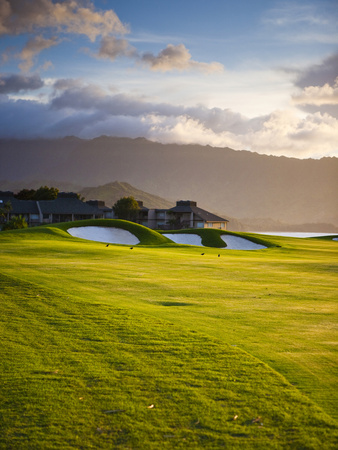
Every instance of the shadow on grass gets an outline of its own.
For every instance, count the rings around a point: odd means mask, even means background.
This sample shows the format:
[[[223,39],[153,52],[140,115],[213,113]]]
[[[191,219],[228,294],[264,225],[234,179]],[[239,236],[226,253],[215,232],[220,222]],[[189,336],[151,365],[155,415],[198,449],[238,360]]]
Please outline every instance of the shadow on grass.
[[[160,302],[156,302],[159,304],[163,306],[189,306],[193,305],[193,303],[181,302],[173,302],[167,301],[164,301]]]

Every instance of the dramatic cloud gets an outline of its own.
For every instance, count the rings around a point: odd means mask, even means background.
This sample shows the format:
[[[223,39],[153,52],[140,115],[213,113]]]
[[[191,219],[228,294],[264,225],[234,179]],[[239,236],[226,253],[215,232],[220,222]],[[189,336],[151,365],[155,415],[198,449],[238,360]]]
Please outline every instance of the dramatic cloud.
[[[198,144],[249,150],[264,154],[295,156],[299,158],[329,156],[338,156],[338,120],[328,114],[314,113],[301,118],[289,111],[276,111],[268,115],[250,119],[229,109],[209,108],[203,106],[187,107],[146,101],[142,98],[125,94],[112,94],[95,85],[89,85],[79,80],[57,80],[53,86],[54,92],[49,104],[41,104],[31,101],[23,101],[3,100],[0,104],[0,113],[4,118],[0,125],[0,137],[33,137],[37,136],[58,137],[69,135],[74,135],[85,138],[92,138],[104,134],[109,135],[135,137],[143,136],[151,140],[167,143]],[[2,114],[8,110],[9,115]]]
[[[319,64],[313,65],[301,71],[298,71],[296,80],[295,84],[297,87],[304,88],[308,86],[321,86],[327,83],[330,85],[333,85],[338,74],[338,53],[332,55],[325,59]]]
[[[24,71],[29,71],[32,66],[33,66],[34,62],[34,57],[39,54],[43,50],[49,48],[59,43],[56,37],[53,37],[49,39],[46,39],[41,36],[36,36],[28,41],[23,49],[20,54],[20,59],[24,61],[19,66],[20,69]]]
[[[191,55],[186,47],[183,44],[175,45],[170,44],[156,56],[151,53],[146,53],[141,57],[141,61],[145,64],[149,66],[151,70],[165,72],[173,70],[183,71],[188,70],[197,70],[208,73],[215,72],[221,72],[224,68],[222,64],[216,62],[208,63],[197,62],[191,59]]]
[[[102,38],[100,47],[99,51],[97,55],[100,58],[109,59],[113,61],[118,57],[124,56],[129,57],[137,57],[137,52],[135,48],[131,46],[127,40],[115,38],[114,36],[107,36]]]
[[[44,86],[44,82],[41,80],[40,76],[36,74],[31,76],[25,76],[16,74],[4,75],[0,75],[0,94],[6,94],[17,93],[21,91],[37,90]]]
[[[206,73],[223,71],[223,66],[216,62],[208,63],[198,62],[193,60],[187,48],[182,44],[175,46],[170,44],[156,56],[151,53],[139,54],[136,48],[132,46],[128,40],[116,37],[116,35],[126,34],[130,31],[119,19],[113,10],[107,10],[103,12],[96,11],[92,3],[79,0],[67,0],[60,2],[54,2],[50,0],[1,0],[0,9],[0,34],[14,35],[30,33],[38,34],[27,42],[18,57],[23,61],[19,66],[21,70],[27,72],[34,66],[35,58],[41,51],[58,44],[63,40],[63,34],[71,34],[86,35],[93,43],[98,37],[102,37],[97,54],[86,48],[86,53],[97,58],[114,61],[119,57],[127,57],[142,63],[146,67],[154,71],[168,72],[173,70],[184,71],[196,70]],[[8,59],[8,51],[2,54],[2,60]],[[45,38],[42,34],[49,34]],[[54,36],[50,37],[51,32]]]
[[[104,36],[112,33],[123,34],[128,31],[126,27],[121,22],[117,16],[111,9],[104,12],[98,12],[94,10],[94,6],[88,2],[86,3],[87,7],[82,6],[83,2],[76,0],[68,0],[61,2],[54,2],[51,0],[2,0],[0,8],[0,33],[13,35],[51,28],[60,32],[86,35],[92,42],[99,36]]]
[[[60,43],[63,39],[54,36],[50,38],[50,33],[61,35],[66,34],[86,35],[93,43],[99,35],[105,37],[111,34],[124,34],[129,31],[121,22],[115,13],[111,10],[100,12],[94,10],[94,5],[89,2],[84,2],[80,0],[66,0],[62,2],[54,2],[51,0],[0,0],[0,34],[15,35],[30,33],[38,34],[35,37],[28,40],[18,57],[23,61],[18,67],[24,71],[29,71],[33,65],[36,56],[43,50]],[[8,50],[1,55],[3,60],[8,59]],[[41,33],[48,34],[48,37],[44,37]]]

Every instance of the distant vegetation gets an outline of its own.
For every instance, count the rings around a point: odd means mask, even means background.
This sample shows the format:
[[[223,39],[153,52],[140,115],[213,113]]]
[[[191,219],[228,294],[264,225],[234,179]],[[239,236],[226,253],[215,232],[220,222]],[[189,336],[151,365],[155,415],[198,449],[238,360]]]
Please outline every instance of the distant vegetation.
[[[123,197],[116,201],[116,202],[113,206],[113,210],[116,217],[120,219],[131,221],[136,221],[140,208],[138,203],[135,199],[134,197],[130,196],[128,197]]]
[[[42,186],[36,190],[34,189],[24,189],[20,190],[16,195],[15,193],[15,198],[19,199],[20,200],[37,200],[35,201],[44,200],[53,200],[57,198],[59,191],[60,190],[54,187]]]

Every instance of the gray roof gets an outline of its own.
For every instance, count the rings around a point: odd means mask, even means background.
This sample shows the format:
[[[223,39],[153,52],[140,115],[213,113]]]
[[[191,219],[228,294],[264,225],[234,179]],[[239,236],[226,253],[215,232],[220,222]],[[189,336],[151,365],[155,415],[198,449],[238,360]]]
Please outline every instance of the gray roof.
[[[9,201],[12,208],[9,213],[13,215],[26,214],[39,214],[39,205],[42,214],[66,214],[89,215],[103,215],[103,210],[94,206],[87,204],[76,198],[58,198],[54,200],[43,200],[39,201],[31,200],[19,200],[14,197],[10,197],[7,195],[0,195],[0,200],[4,201],[0,205],[5,205]]]
[[[76,198],[58,198],[54,200],[43,200],[38,202],[42,213],[45,214],[68,214],[91,215],[102,215],[102,210],[98,208],[83,202]]]
[[[4,205],[8,202],[10,202],[11,206],[10,214],[14,215],[27,214],[39,214],[39,211],[35,201],[31,200],[19,200],[13,197],[7,198],[9,197],[0,196],[0,200],[4,200],[3,201],[2,205]]]

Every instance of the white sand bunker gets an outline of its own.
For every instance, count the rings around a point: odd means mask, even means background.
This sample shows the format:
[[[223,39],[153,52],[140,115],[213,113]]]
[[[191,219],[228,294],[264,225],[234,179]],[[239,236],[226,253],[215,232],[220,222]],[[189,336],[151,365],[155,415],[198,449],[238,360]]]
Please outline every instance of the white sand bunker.
[[[140,242],[137,237],[128,231],[123,229],[116,228],[110,227],[86,226],[87,227],[78,227],[70,228],[66,231],[74,237],[77,237],[83,239],[94,241],[117,244],[134,245],[138,244]]]
[[[247,239],[231,235],[222,235],[221,238],[226,243],[227,247],[223,247],[226,249],[233,250],[256,250],[268,248],[266,246],[260,245],[253,242]],[[198,246],[202,246],[202,238],[198,235],[194,234],[174,233],[175,234],[168,233],[164,234],[164,236],[170,239],[174,242],[178,244],[193,245]]]
[[[334,241],[338,241],[338,236],[337,238],[333,238]]]
[[[265,249],[268,247],[253,242],[247,239],[236,236],[230,235],[222,235],[221,238],[226,244],[227,245],[226,249],[231,250],[254,250]]]
[[[199,235],[193,234],[176,233],[170,234],[172,233],[162,234],[174,242],[178,244],[192,245],[199,246],[203,246],[202,243],[202,239]]]

